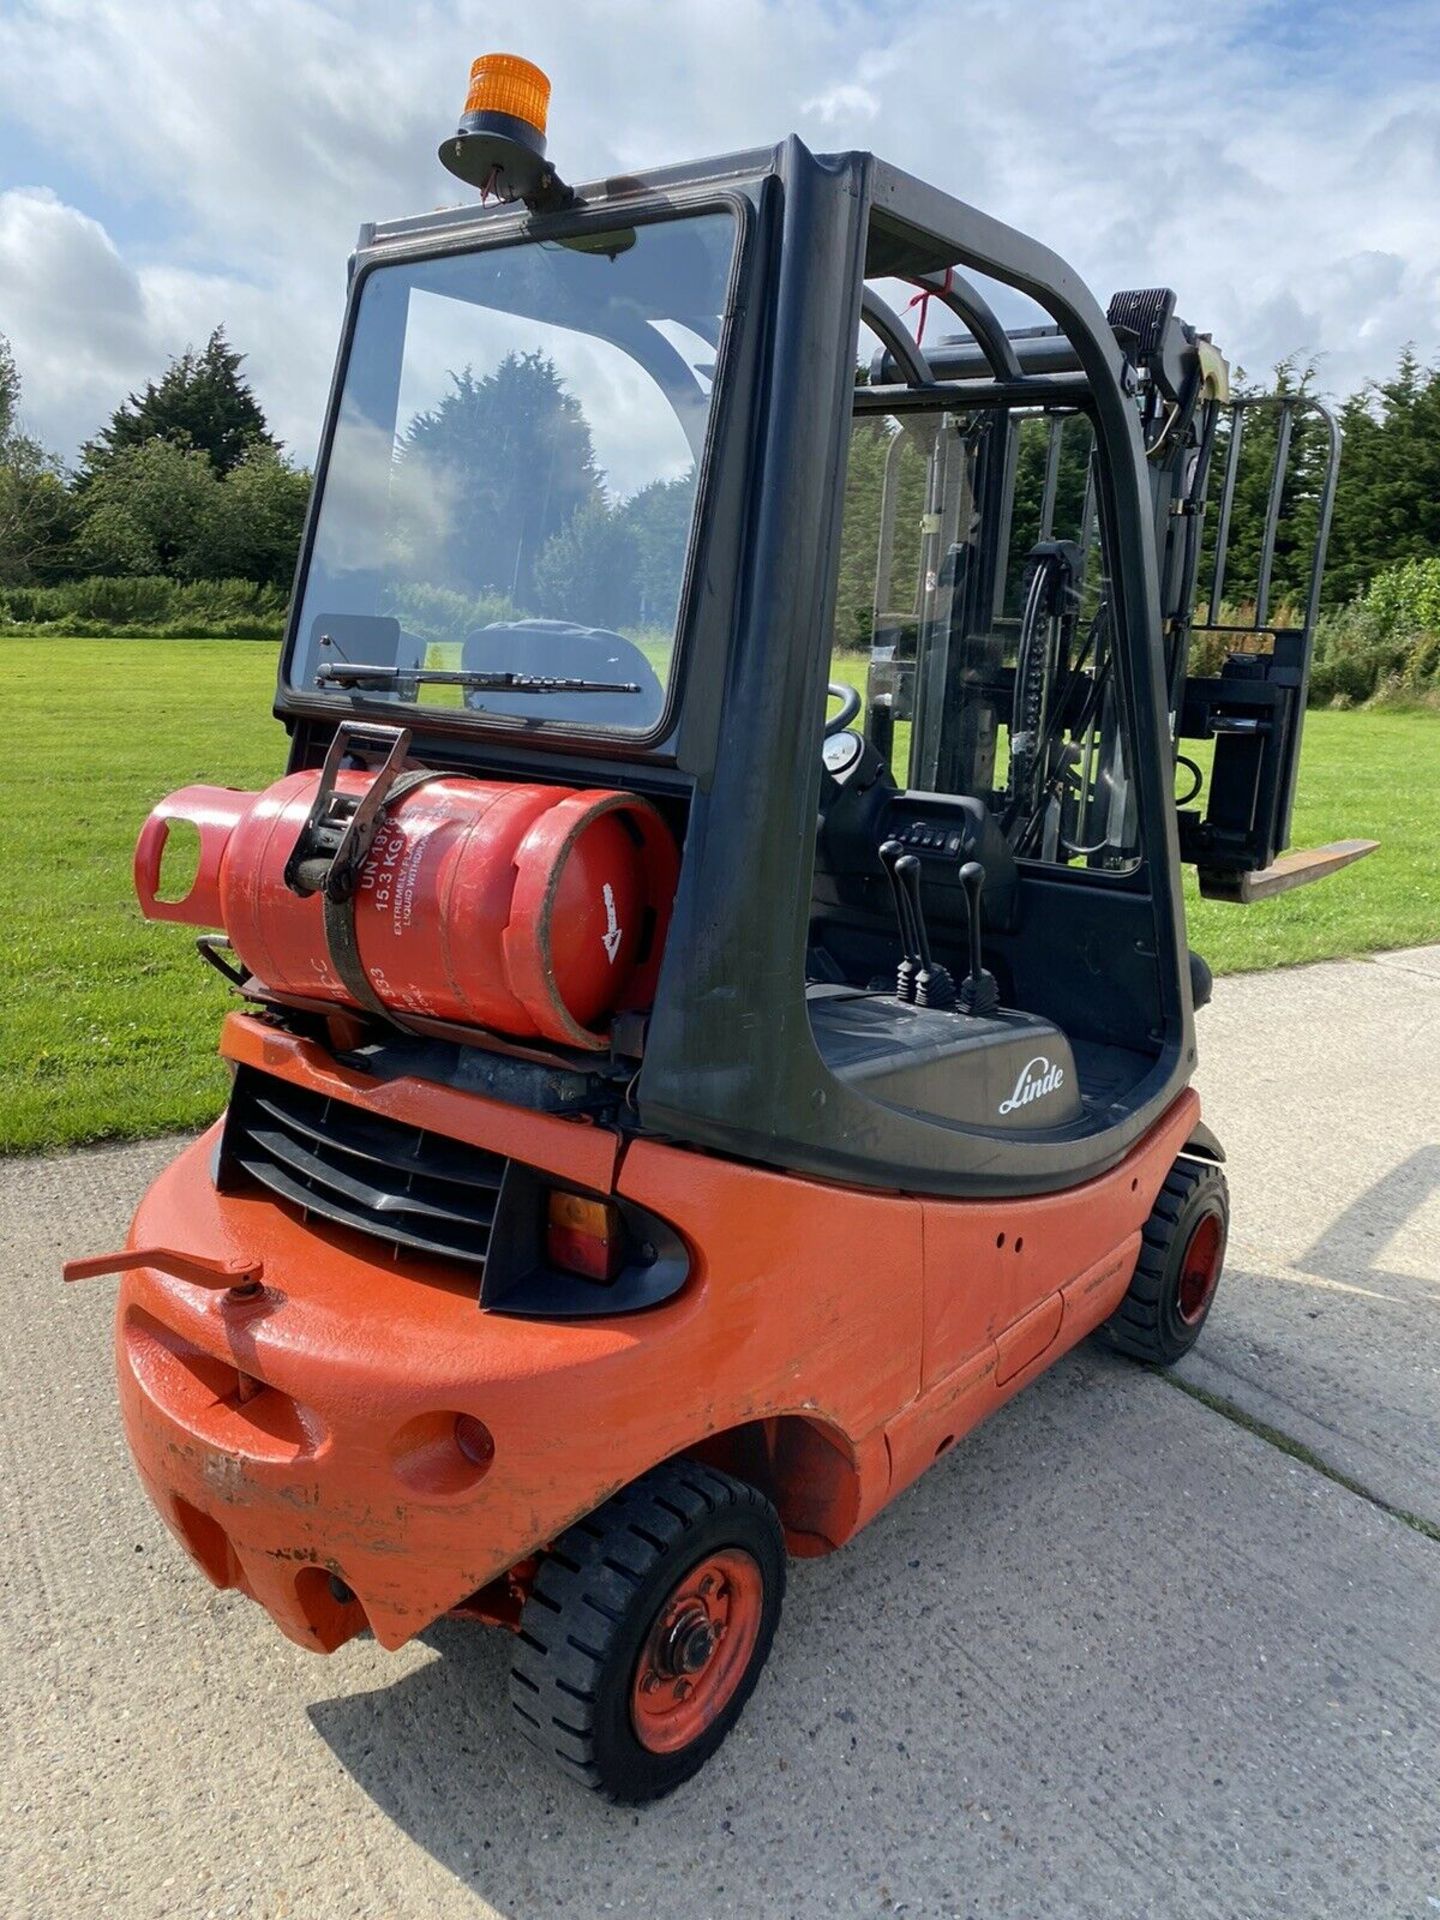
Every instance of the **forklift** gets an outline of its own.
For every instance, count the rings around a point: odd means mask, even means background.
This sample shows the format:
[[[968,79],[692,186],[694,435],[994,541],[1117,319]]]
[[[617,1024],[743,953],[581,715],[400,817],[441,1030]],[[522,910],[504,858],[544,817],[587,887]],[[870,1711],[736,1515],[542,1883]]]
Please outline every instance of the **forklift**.
[[[546,153],[547,79],[522,59],[486,55],[440,161],[472,191],[465,205],[362,229],[278,678],[288,771],[261,794],[192,785],[157,805],[136,846],[135,886],[147,916],[206,929],[196,946],[238,997],[219,1040],[234,1083],[226,1112],[144,1195],[123,1252],[70,1262],[67,1279],[119,1272],[116,1350],[122,1420],[142,1482],[166,1524],[214,1586],[248,1594],[296,1644],[329,1653],[363,1632],[393,1650],[452,1614],[513,1634],[510,1698],[520,1733],[575,1782],[625,1804],[655,1800],[695,1773],[734,1726],[772,1647],[790,1557],[832,1553],[986,1416],[1090,1334],[1146,1365],[1170,1365],[1196,1342],[1217,1293],[1229,1218],[1223,1156],[1190,1085],[1208,969],[1186,946],[1182,864],[1207,896],[1250,903],[1357,859],[1369,842],[1286,854],[1339,440],[1312,399],[1231,396],[1225,361],[1162,289],[1117,294],[1106,313],[1055,253],[866,152],[814,155],[800,141],[572,188]]]

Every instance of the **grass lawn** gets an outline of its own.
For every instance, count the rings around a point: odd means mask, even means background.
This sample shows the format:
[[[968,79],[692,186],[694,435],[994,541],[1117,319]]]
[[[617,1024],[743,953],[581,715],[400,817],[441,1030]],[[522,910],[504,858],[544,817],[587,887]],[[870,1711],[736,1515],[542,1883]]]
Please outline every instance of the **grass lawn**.
[[[270,714],[278,648],[262,641],[0,640],[0,655],[13,735],[7,833],[0,859],[0,1149],[13,1151],[204,1124],[223,1104],[226,1076],[213,1050],[220,1020],[232,997],[223,982],[196,957],[190,929],[144,922],[132,894],[130,864],[136,833],[151,804],[174,788],[196,781],[252,787],[283,772],[287,736]]]
[[[156,640],[0,640],[14,742],[7,831],[0,860],[0,1150],[19,1151],[200,1125],[219,1111],[226,1081],[213,1049],[219,1020],[232,999],[222,981],[196,959],[188,929],[143,922],[131,893],[130,860],[137,829],[153,801],[190,781],[255,787],[280,774],[287,742],[269,712],[277,649],[262,642]],[[1249,909],[1194,902],[1191,940],[1220,972],[1265,967],[1440,939],[1440,718],[1430,713],[1310,714],[1294,838],[1297,846],[1353,835],[1380,838],[1382,851],[1324,883]]]
[[[1191,943],[1218,973],[1245,971],[1440,941],[1440,713],[1429,711],[1316,711],[1306,715],[1291,845],[1303,849],[1350,837],[1379,840],[1379,850],[1327,879],[1247,908],[1199,899],[1192,869],[1185,870]]]

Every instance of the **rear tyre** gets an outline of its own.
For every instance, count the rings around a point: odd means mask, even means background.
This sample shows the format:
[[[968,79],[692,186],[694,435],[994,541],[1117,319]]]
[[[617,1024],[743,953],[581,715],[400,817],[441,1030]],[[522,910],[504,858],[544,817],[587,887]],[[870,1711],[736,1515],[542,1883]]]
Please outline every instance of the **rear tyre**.
[[[1099,1331],[1100,1337],[1117,1350],[1141,1362],[1165,1367],[1176,1362],[1195,1344],[1213,1303],[1223,1262],[1228,1230],[1228,1187],[1222,1170],[1212,1163],[1180,1159],[1172,1166],[1142,1233],[1142,1247],[1129,1290],[1114,1314]]]
[[[523,1610],[510,1688],[511,1704],[526,1737],[562,1772],[617,1803],[636,1804],[660,1798],[694,1774],[725,1739],[753,1689],[773,1641],[785,1585],[784,1536],[774,1507],[757,1490],[719,1471],[684,1460],[660,1465],[568,1530],[544,1556]]]

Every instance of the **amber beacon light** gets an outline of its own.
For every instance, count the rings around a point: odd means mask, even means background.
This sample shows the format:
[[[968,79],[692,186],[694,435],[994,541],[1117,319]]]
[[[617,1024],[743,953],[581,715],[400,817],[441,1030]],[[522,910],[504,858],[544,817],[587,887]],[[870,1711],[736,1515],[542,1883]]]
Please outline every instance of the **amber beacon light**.
[[[574,198],[546,157],[546,128],[551,87],[548,77],[536,66],[519,56],[487,52],[472,63],[468,93],[457,130],[439,149],[439,158],[449,171],[489,197],[522,201],[534,212],[553,212],[567,205]]]
[[[482,55],[473,62],[464,112],[466,116],[483,113],[506,116],[519,121],[544,139],[551,87],[548,77],[532,63],[518,56],[493,53]]]

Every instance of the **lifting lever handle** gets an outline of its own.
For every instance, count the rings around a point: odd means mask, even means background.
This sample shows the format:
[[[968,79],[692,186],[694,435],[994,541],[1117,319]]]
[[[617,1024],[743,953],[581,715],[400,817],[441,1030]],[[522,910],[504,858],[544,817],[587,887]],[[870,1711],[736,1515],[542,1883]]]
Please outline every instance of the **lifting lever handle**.
[[[899,876],[898,867],[901,860],[906,857],[903,842],[890,837],[880,845],[878,853],[891,887],[899,931],[902,956],[897,969],[896,996],[902,1003],[913,1004],[916,996],[916,979],[920,965],[918,947],[911,922],[907,892]]]
[[[999,1007],[998,985],[993,975],[983,967],[981,936],[981,902],[985,873],[981,862],[970,860],[960,867],[959,878],[966,895],[968,922],[969,971],[959,990],[959,1005],[961,1012],[970,1015],[989,1015]]]
[[[217,1259],[154,1246],[127,1249],[119,1252],[64,1262],[62,1270],[64,1281],[70,1282],[148,1267],[201,1287],[226,1290],[230,1299],[248,1299],[260,1294],[264,1263],[255,1259]]]
[[[895,871],[906,890],[920,963],[915,983],[915,1001],[918,1006],[939,1010],[952,1010],[956,1002],[953,978],[948,969],[932,960],[924,916],[920,885],[921,865],[917,856],[908,853],[896,862]]]

